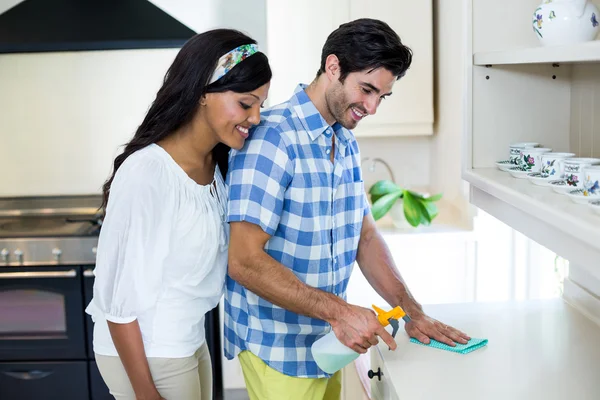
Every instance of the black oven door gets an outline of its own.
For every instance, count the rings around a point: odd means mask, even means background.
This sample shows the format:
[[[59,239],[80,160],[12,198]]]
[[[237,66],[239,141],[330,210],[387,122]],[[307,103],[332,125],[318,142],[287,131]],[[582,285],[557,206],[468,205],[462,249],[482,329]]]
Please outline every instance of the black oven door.
[[[81,268],[76,266],[63,266],[41,267],[10,267],[0,268],[0,361],[53,360],[82,360],[86,359]]]

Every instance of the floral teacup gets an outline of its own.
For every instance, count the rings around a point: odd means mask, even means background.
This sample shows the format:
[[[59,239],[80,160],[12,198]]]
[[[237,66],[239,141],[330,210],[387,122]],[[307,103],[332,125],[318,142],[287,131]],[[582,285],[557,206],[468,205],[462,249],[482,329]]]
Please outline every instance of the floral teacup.
[[[584,180],[583,184],[584,190],[584,195],[589,197],[600,198],[600,166],[591,166],[583,169]]]
[[[520,154],[521,150],[525,148],[529,148],[538,147],[540,143],[532,142],[521,142],[519,143],[514,143],[510,145],[510,160],[512,164],[519,165]]]
[[[568,189],[572,189],[575,188],[579,189],[583,188],[584,176],[583,170],[587,167],[600,164],[600,159],[596,158],[570,158],[563,161],[564,167],[564,178],[567,184]]]
[[[542,155],[541,159],[541,163],[540,176],[543,178],[561,179],[564,178],[564,168],[563,159],[575,157],[575,153],[568,153],[550,152]]]
[[[540,172],[541,168],[542,161],[541,159],[543,155],[552,151],[552,148],[542,148],[537,147],[533,148],[525,148],[520,150],[519,164],[525,171],[534,172]]]

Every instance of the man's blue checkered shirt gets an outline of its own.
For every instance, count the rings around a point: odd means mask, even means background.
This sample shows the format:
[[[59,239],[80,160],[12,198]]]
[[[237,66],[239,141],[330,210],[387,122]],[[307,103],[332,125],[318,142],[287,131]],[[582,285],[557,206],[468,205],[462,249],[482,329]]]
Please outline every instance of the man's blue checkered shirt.
[[[231,152],[227,182],[229,190],[228,222],[245,221],[258,225],[271,236],[264,249],[273,258],[291,270],[304,283],[344,298],[348,282],[356,256],[363,218],[369,211],[360,169],[360,157],[357,143],[351,132],[337,123],[330,127],[321,116],[304,90],[305,86],[299,85],[290,100],[263,112],[261,124],[254,128],[243,149]],[[226,282],[224,348],[226,357],[231,359],[244,350],[249,350],[274,369],[289,376],[314,378],[331,376],[318,368],[310,351],[311,343],[332,329],[326,322],[287,311],[261,298],[228,277]],[[336,135],[334,164],[330,160],[332,134]]]

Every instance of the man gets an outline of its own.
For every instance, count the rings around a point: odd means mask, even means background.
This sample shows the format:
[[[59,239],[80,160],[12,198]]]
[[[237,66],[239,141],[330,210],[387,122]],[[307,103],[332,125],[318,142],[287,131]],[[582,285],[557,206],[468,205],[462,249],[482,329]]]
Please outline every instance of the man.
[[[308,87],[300,85],[290,100],[265,112],[261,124],[254,129],[242,150],[232,153],[228,179],[230,195],[228,214],[231,230],[225,312],[225,354],[230,359],[238,355],[251,399],[340,399],[341,377],[339,372],[331,376],[318,368],[310,351],[312,343],[332,329],[340,341],[357,352],[364,353],[381,338],[393,349],[397,347],[393,338],[378,322],[372,310],[349,304],[343,300],[355,260],[370,283],[391,306],[401,306],[411,319],[405,326],[407,333],[426,344],[432,338],[450,345],[467,342],[468,336],[425,315],[403,281],[370,213],[361,174],[359,149],[351,131],[363,118],[375,113],[382,99],[391,94],[393,84],[404,75],[412,60],[411,52],[387,24],[379,20],[361,19],[340,26],[328,38],[323,48],[320,68],[316,78]]]

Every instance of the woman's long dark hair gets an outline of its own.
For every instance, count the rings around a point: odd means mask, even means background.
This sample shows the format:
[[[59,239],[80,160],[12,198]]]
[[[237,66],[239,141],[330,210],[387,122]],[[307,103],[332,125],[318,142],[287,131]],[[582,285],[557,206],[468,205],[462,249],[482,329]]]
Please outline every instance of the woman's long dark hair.
[[[126,144],[124,152],[115,158],[112,175],[103,185],[103,202],[101,208],[106,208],[112,182],[118,169],[127,158],[136,151],[165,138],[181,127],[191,122],[199,106],[200,99],[204,94],[231,91],[242,93],[250,92],[257,89],[271,80],[272,74],[266,54],[258,52],[238,64],[219,80],[207,86],[219,58],[234,48],[246,44],[256,44],[255,40],[238,31],[230,29],[216,29],[196,35],[186,42],[167,71],[162,85],[146,116],[130,142]],[[220,142],[213,150],[213,156],[224,177],[227,172],[229,147]]]

